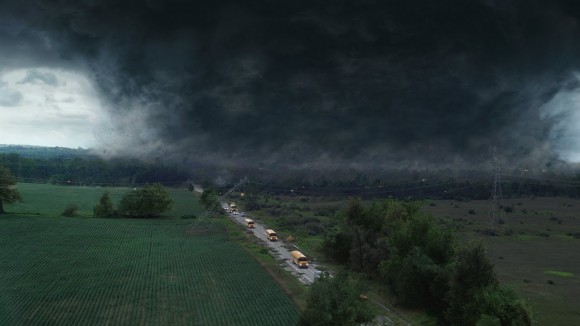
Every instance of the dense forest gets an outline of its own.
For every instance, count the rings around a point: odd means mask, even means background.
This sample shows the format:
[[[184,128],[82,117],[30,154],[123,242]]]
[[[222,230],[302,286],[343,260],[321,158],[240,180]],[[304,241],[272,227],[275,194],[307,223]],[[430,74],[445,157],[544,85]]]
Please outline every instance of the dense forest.
[[[107,160],[94,156],[87,155],[83,156],[43,157],[22,156],[15,153],[0,154],[0,164],[8,169],[22,182],[33,182],[78,185],[99,185],[122,186],[151,183],[159,183],[167,185],[172,185],[181,183],[188,179],[188,175],[184,170],[171,165],[158,162],[147,162],[134,159],[119,159]]]

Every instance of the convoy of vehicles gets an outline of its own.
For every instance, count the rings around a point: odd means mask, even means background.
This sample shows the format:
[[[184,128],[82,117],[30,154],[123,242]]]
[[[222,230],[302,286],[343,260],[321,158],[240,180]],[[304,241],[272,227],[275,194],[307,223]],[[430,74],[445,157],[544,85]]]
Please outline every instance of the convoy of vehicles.
[[[308,268],[309,262],[308,263],[308,258],[299,251],[292,251],[291,254],[293,258],[292,260],[294,264],[298,266],[300,268]]]
[[[309,268],[309,259],[303,254],[299,250],[295,250],[290,252],[291,258],[293,264],[300,268]],[[241,212],[240,215],[244,220],[244,224],[246,228],[251,229],[256,228],[256,223],[245,214],[245,212]],[[264,233],[267,239],[272,242],[278,241],[278,236],[275,230],[270,229],[266,229]],[[237,205],[233,202],[231,202],[223,208],[225,209],[233,215],[238,215]],[[320,274],[315,272],[315,278],[319,278],[322,276]]]
[[[267,229],[265,232],[267,239],[271,241],[277,241],[277,234],[274,230],[270,229]]]

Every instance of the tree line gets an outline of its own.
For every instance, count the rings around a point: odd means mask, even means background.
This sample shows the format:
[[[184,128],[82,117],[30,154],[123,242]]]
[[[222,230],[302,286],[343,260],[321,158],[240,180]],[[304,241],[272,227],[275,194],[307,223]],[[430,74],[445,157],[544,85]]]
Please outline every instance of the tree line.
[[[323,246],[326,255],[344,266],[348,270],[362,273],[368,277],[376,280],[392,293],[400,304],[410,307],[425,309],[438,320],[439,324],[452,325],[531,325],[532,319],[530,308],[514,291],[500,284],[492,264],[487,257],[484,246],[478,242],[463,246],[459,246],[451,230],[441,227],[434,218],[421,212],[418,202],[389,199],[365,207],[357,200],[353,200],[344,215],[340,226],[325,238]],[[316,325],[316,323],[304,323],[304,325]]]
[[[94,209],[94,217],[104,218],[109,217],[147,217],[145,218],[159,217],[162,213],[171,209],[173,205],[173,200],[168,190],[162,184],[156,183],[141,188],[130,191],[123,196],[116,210],[108,192],[104,192]],[[22,196],[16,188],[17,178],[13,175],[9,169],[0,165],[0,214],[4,214],[4,204],[14,204],[23,200]],[[67,216],[75,216],[78,208],[76,205],[72,204],[66,207],[62,215]]]
[[[135,159],[119,159],[105,160],[95,156],[71,157],[26,157],[13,153],[0,154],[0,164],[11,171],[13,175],[22,180],[30,180],[55,184],[72,185],[95,185],[128,186],[136,184],[156,183],[173,184],[181,182],[188,179],[188,173],[178,167],[158,162],[146,162]]]

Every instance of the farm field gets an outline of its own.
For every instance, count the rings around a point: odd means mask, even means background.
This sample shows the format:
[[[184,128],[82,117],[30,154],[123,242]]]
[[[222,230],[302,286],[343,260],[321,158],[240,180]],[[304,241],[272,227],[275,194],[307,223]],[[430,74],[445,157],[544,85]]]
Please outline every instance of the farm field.
[[[23,203],[4,206],[8,214],[0,216],[0,320],[0,325],[182,325],[296,325],[299,314],[298,309],[268,274],[241,245],[231,240],[222,219],[210,224],[210,232],[199,232],[188,227],[197,219],[180,219],[185,215],[198,215],[204,210],[193,193],[186,190],[168,188],[175,202],[174,208],[158,219],[91,218],[93,208],[104,191],[108,190],[116,206],[128,188],[107,188],[18,183],[18,188],[24,199]],[[79,206],[79,217],[72,218],[59,216],[66,206],[71,203]]]
[[[82,217],[93,217],[93,207],[98,203],[99,199],[105,191],[108,191],[114,204],[117,205],[124,194],[132,190],[134,188],[110,187],[70,186],[65,186],[46,184],[22,183],[18,183],[17,187],[19,191],[23,196],[24,202],[4,207],[9,212],[19,214],[32,215],[55,216],[60,215],[69,204],[76,204],[79,208],[78,215]],[[201,205],[195,197],[193,193],[185,189],[178,189],[169,187],[167,188],[174,200],[175,204],[172,210],[163,214],[165,217],[180,217],[184,215],[199,214],[203,209]]]
[[[2,216],[0,223],[0,325],[7,325],[164,325],[296,325],[299,311],[269,276],[249,255],[242,247],[228,240],[224,226],[214,222],[208,234],[188,231],[183,220],[150,220],[58,218]]]

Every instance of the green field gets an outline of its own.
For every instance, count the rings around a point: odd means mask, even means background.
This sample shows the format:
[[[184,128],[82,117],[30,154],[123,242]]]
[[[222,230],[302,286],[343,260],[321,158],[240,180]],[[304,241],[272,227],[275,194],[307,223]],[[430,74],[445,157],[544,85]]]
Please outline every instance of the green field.
[[[513,207],[513,212],[504,214],[505,224],[495,226],[496,237],[482,234],[483,230],[490,229],[490,201],[476,200],[463,202],[453,201],[434,201],[432,205],[426,204],[424,210],[439,218],[448,227],[456,229],[459,237],[464,240],[479,239],[487,245],[489,257],[496,267],[496,271],[501,282],[517,290],[523,298],[527,299],[535,312],[538,325],[580,325],[580,301],[573,299],[580,296],[580,279],[575,275],[580,275],[580,240],[569,234],[580,234],[580,201],[562,197],[509,198],[503,201],[504,206]],[[473,210],[476,214],[470,214],[468,210]]]
[[[60,215],[69,204],[76,204],[79,208],[79,216],[84,217],[91,217],[93,214],[93,207],[98,203],[99,199],[105,191],[109,192],[115,205],[117,205],[123,195],[133,189],[120,187],[116,188],[106,187],[72,186],[61,186],[46,184],[17,183],[17,188],[23,196],[24,201],[15,205],[6,205],[5,210],[12,213],[32,215],[55,216]],[[185,189],[180,189],[168,188],[175,202],[174,208],[170,211],[162,214],[167,217],[180,217],[184,215],[199,214],[203,209],[201,205],[195,197],[193,193]]]
[[[18,184],[26,203],[7,207],[11,214],[0,216],[0,315],[0,325],[274,325],[296,325],[300,312],[267,273],[238,243],[230,241],[222,220],[212,223],[208,232],[187,228],[193,220],[174,219],[188,211],[199,210],[199,205],[190,192],[182,192],[175,210],[164,219],[106,219],[57,217],[60,207],[71,199],[88,214],[92,208],[94,196],[98,199],[102,191],[93,188],[34,185],[29,187]]]

